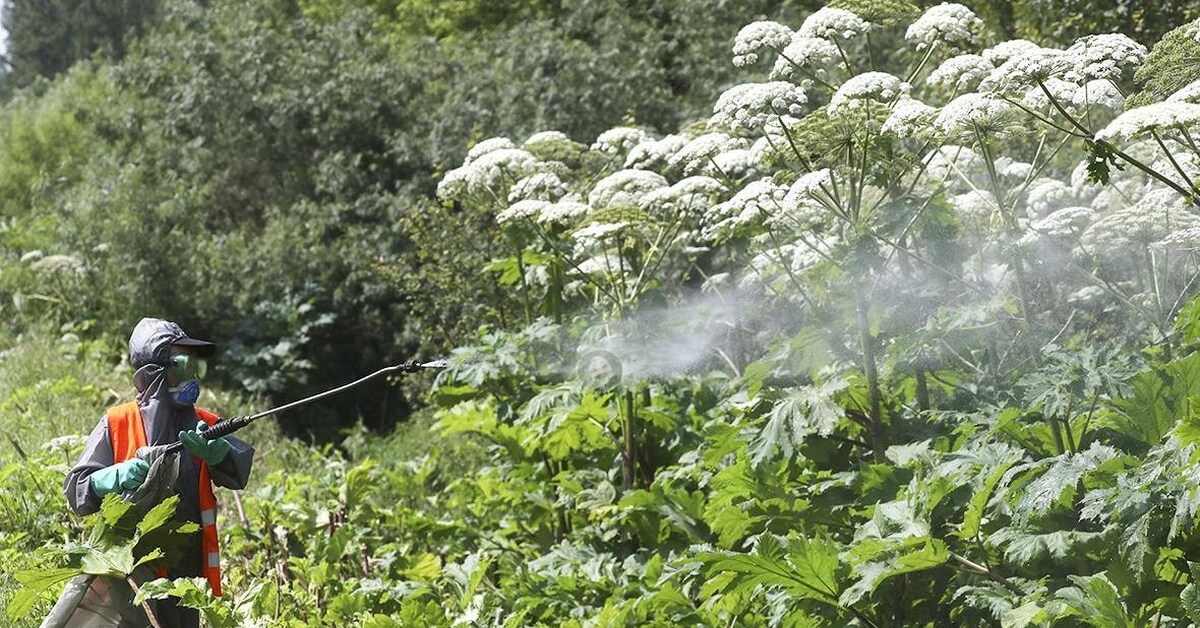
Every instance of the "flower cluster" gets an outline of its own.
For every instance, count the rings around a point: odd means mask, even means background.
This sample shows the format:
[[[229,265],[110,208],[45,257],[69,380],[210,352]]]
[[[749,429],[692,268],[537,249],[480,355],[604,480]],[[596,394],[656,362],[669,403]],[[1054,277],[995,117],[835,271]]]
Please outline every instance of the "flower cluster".
[[[667,180],[660,174],[644,170],[629,169],[616,172],[597,182],[588,196],[588,204],[597,211],[612,207],[632,207],[637,206],[642,196],[649,192],[668,186]]]
[[[979,86],[980,91],[984,91],[1017,96],[1024,95],[1028,88],[1054,77],[1061,77],[1070,66],[1063,50],[1038,48],[1014,55],[998,66]]]
[[[1168,189],[1157,189],[1147,194],[1132,206],[1110,212],[1096,220],[1083,235],[1083,244],[1100,252],[1123,253],[1135,247],[1159,245],[1172,233],[1200,227],[1200,218],[1187,209],[1178,194]]]
[[[929,128],[937,113],[936,109],[918,100],[911,98],[902,98],[896,104],[881,128],[882,133],[896,136],[901,138],[914,136]]]
[[[1051,98],[1065,108],[1072,105],[1079,88],[1076,84],[1060,79],[1051,77],[1037,85],[1030,86],[1021,101],[1026,108],[1033,110],[1046,112],[1054,109]]]
[[[1096,212],[1089,207],[1073,206],[1057,210],[1044,217],[1031,222],[1030,226],[1033,231],[1045,236],[1061,238],[1068,237],[1077,237],[1095,220]]]
[[[981,54],[985,59],[994,65],[998,66],[1003,64],[1013,58],[1024,54],[1041,50],[1041,47],[1037,43],[1022,39],[1015,39],[1002,42],[990,48],[984,50]]]
[[[983,79],[990,75],[995,68],[993,64],[982,56],[973,54],[964,54],[949,58],[930,74],[926,82],[932,86],[947,86],[956,93],[963,93],[975,90]]]
[[[802,88],[792,83],[781,81],[774,81],[765,83],[748,83],[735,86],[725,91],[718,99],[713,109],[714,113],[709,122],[710,126],[728,130],[735,133],[750,132],[761,128],[771,118],[787,114],[802,115],[807,98]]]
[[[557,131],[542,131],[529,136],[521,146],[527,149],[532,146],[549,143],[562,142],[571,142],[570,138],[564,133]]]
[[[629,127],[616,127],[600,134],[590,148],[591,150],[614,155],[622,155],[626,153],[633,147],[647,140],[649,136],[640,129]]]
[[[1119,112],[1124,109],[1125,101],[1124,96],[1113,82],[1109,80],[1098,79],[1089,81],[1076,89],[1072,97],[1072,104],[1077,108],[1100,107]]]
[[[994,195],[990,192],[983,190],[972,190],[967,192],[953,196],[950,201],[962,220],[977,227],[982,227],[989,224],[993,216],[1000,208]]]
[[[1067,80],[1080,84],[1090,80],[1103,79],[1118,80],[1125,74],[1130,74],[1146,60],[1147,48],[1124,35],[1115,33],[1085,36],[1079,39],[1065,51],[1067,59],[1072,65],[1066,76]]]
[[[458,198],[464,195],[482,195],[496,201],[507,198],[506,190],[507,186],[541,169],[542,164],[532,154],[522,149],[504,148],[504,142],[494,142],[485,147],[489,150],[476,151],[476,155],[464,162],[463,166],[447,173],[439,184],[437,192],[439,198],[447,199]],[[489,140],[476,145],[476,149],[493,141]]]
[[[943,3],[927,10],[917,21],[910,25],[905,34],[906,40],[914,41],[918,50],[940,45],[945,45],[953,49],[960,49],[978,44],[978,39],[975,33],[982,26],[982,22],[968,7],[955,3]]]
[[[1012,126],[1013,106],[1004,101],[977,93],[969,93],[956,98],[942,108],[934,122],[935,128],[950,137],[972,137],[998,135],[1004,135]]]
[[[499,150],[517,148],[512,140],[506,137],[496,137],[484,140],[474,145],[468,152],[464,160],[464,164],[470,164],[486,154]]]
[[[714,157],[722,151],[746,147],[746,141],[728,135],[724,133],[714,132],[696,137],[676,152],[669,160],[669,167],[680,171],[685,175],[695,174],[706,170]]]
[[[1195,103],[1200,100],[1200,80],[1196,80],[1188,84],[1169,95],[1165,100],[1168,102],[1182,102]]]
[[[830,115],[835,115],[844,109],[853,106],[857,101],[870,100],[888,103],[893,101],[908,93],[910,86],[898,78],[890,74],[882,72],[867,72],[853,77],[844,82],[832,97],[827,108]]]
[[[843,63],[841,55],[836,45],[826,39],[801,35],[797,34],[783,50],[776,60],[770,76],[772,80],[788,80],[802,85],[810,81],[810,77],[823,80],[828,77],[829,69]]]
[[[717,180],[706,176],[691,176],[683,179],[667,188],[661,188],[648,193],[641,198],[639,205],[651,215],[675,219],[693,217],[697,217],[713,205],[714,200],[727,192],[728,188]]]
[[[798,32],[801,36],[827,39],[832,41],[843,40],[850,40],[871,30],[871,24],[849,10],[827,7],[823,7],[812,14],[803,22]]]
[[[519,201],[532,199],[548,201],[555,201],[564,196],[567,191],[566,186],[559,176],[552,172],[537,172],[516,182],[509,192],[508,199],[511,204]]]
[[[1026,197],[1026,204],[1031,215],[1037,217],[1045,217],[1075,200],[1072,189],[1064,183],[1055,179],[1047,178],[1040,178],[1031,185]]]
[[[504,224],[523,219],[531,219],[540,218],[543,211],[550,203],[543,200],[528,199],[515,202],[496,216],[497,223]]]
[[[758,62],[760,50],[764,48],[778,51],[788,45],[792,38],[792,32],[790,28],[773,21],[758,21],[744,26],[736,36],[733,48],[733,65],[740,67],[752,65]]]
[[[1121,114],[1103,129],[1096,133],[1096,139],[1110,141],[1126,140],[1158,130],[1168,130],[1174,127],[1189,127],[1200,124],[1200,104],[1181,102],[1162,102],[1132,109]]]
[[[761,179],[749,183],[727,201],[714,205],[706,216],[702,235],[708,239],[714,239],[739,227],[750,224],[781,211],[788,188],[779,185],[768,179]]]
[[[592,208],[574,198],[564,198],[555,203],[549,204],[543,207],[537,221],[544,224],[568,224],[588,214]]]
[[[658,140],[649,138],[630,149],[624,163],[624,168],[631,169],[642,169],[651,170],[665,168],[676,153],[689,143],[690,139],[683,135],[673,134]]]

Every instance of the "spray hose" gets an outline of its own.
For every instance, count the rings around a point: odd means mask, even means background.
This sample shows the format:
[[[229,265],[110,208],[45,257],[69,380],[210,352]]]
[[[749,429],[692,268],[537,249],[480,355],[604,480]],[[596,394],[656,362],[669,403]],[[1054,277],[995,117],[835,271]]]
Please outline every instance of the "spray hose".
[[[220,421],[201,433],[209,441],[231,434],[256,420],[348,390],[382,375],[394,373],[412,373],[427,369],[440,369],[448,366],[448,360],[442,359],[423,363],[411,360],[392,366],[383,368],[350,383],[274,408],[256,414],[237,417]],[[181,451],[184,446],[181,440],[164,447],[164,453]]]

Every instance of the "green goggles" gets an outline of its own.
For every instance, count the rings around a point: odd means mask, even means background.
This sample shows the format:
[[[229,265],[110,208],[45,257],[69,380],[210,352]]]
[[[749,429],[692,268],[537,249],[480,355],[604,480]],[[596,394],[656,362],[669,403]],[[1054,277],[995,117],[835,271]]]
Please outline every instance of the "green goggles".
[[[203,379],[207,371],[207,361],[203,358],[186,354],[177,354],[170,357],[169,369],[178,381],[182,382],[194,379]]]

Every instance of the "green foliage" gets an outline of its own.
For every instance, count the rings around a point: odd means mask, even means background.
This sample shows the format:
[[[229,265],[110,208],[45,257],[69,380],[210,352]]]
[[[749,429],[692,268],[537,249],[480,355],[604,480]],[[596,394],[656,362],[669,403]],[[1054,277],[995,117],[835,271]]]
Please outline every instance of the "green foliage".
[[[86,541],[65,547],[71,565],[50,572],[34,571],[18,573],[17,578],[26,587],[11,599],[7,609],[8,617],[13,620],[22,619],[31,609],[35,600],[45,592],[73,577],[82,574],[127,580],[141,565],[171,563],[178,559],[178,548],[189,536],[199,532],[199,525],[192,523],[180,523],[172,521],[179,498],[173,496],[146,510],[122,499],[119,495],[111,494],[106,496],[97,515],[92,518],[90,533]]]
[[[227,599],[213,599],[199,580],[151,582],[139,600],[176,596],[215,626],[433,625],[858,626],[1183,626],[1197,620],[1200,425],[1194,254],[1130,244],[1127,265],[1028,226],[1045,218],[1028,188],[1068,176],[1082,204],[1102,193],[1077,180],[1076,166],[1125,186],[1112,164],[1131,163],[1122,148],[1049,125],[974,124],[948,137],[881,134],[893,103],[871,102],[840,115],[823,107],[843,77],[874,69],[895,72],[932,103],[946,94],[921,88],[945,51],[899,44],[917,9],[903,2],[836,1],[879,22],[867,37],[844,43],[845,62],[808,87],[810,109],[764,161],[741,173],[697,160],[714,182],[687,211],[624,199],[569,222],[500,219],[517,181],[505,171],[495,189],[417,200],[484,132],[518,140],[548,126],[574,137],[529,151],[539,170],[559,177],[568,198],[584,200],[627,162],[629,147],[591,146],[585,139],[619,123],[630,133],[700,134],[714,87],[735,80],[724,64],[736,19],[774,7],[594,0],[578,4],[261,1],[175,4],[119,65],[81,66],[42,93],[27,92],[6,113],[0,171],[4,310],[27,336],[0,347],[0,420],[18,457],[0,465],[0,561],[20,567],[27,593],[0,575],[0,592],[14,614],[34,614],[61,579],[79,571],[121,575],[171,549],[170,501],[136,525],[111,502],[69,558],[36,549],[82,532],[61,510],[58,480],[78,452],[78,436],[36,450],[40,429],[85,432],[105,405],[125,396],[120,344],[95,328],[125,329],[142,307],[178,316],[191,332],[223,341],[226,385],[288,399],[414,352],[451,351],[425,411],[386,439],[372,434],[409,409],[388,384],[285,421],[337,445],[292,442],[264,423],[247,432],[261,453],[251,487],[221,511]],[[622,376],[589,379],[575,360],[611,352]],[[664,158],[648,168],[672,186],[696,173]],[[803,176],[812,193],[789,211],[775,211]],[[731,199],[754,183],[771,193],[744,207]],[[1016,21],[1038,2],[989,4]],[[683,347],[657,345],[660,327],[679,327]],[[736,156],[752,152],[742,128],[729,138]],[[1080,25],[1081,3],[1068,5],[1062,30]],[[315,425],[328,416],[353,417],[353,429]],[[962,209],[968,193],[989,201],[977,216]],[[711,317],[695,293],[728,303]],[[683,367],[649,360],[699,353]],[[92,320],[62,329],[35,320]],[[248,402],[222,394],[212,400],[240,408]]]
[[[1135,79],[1141,87],[1140,91],[1130,96],[1127,103],[1129,107],[1142,106],[1161,101],[1174,92],[1186,85],[1200,78],[1200,70],[1197,70],[1197,60],[1200,60],[1200,42],[1196,42],[1196,34],[1200,27],[1200,22],[1194,21],[1175,28],[1168,32],[1154,45],[1144,63],[1137,71]]]
[[[141,35],[147,25],[153,22],[162,4],[161,0],[136,0],[72,2],[68,1],[4,0],[3,5],[3,27],[6,32],[6,47],[5,60],[9,68],[2,79],[19,87],[28,85],[40,77],[50,78],[69,69],[75,62],[89,58],[94,54],[115,59],[121,58],[127,49],[129,40]]]

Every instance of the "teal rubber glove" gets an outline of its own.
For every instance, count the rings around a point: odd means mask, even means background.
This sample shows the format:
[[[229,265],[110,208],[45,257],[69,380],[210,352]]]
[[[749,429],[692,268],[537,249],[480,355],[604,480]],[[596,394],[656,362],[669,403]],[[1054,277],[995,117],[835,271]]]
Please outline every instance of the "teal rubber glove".
[[[211,466],[220,463],[228,454],[232,448],[230,444],[225,438],[221,437],[210,441],[203,436],[202,432],[208,429],[208,425],[203,422],[198,422],[195,430],[179,432],[179,438],[185,448],[194,456],[201,458]]]
[[[145,480],[151,463],[139,458],[134,458],[129,460],[106,467],[95,472],[90,477],[91,490],[97,497],[102,498],[106,495],[112,493],[137,489]]]

